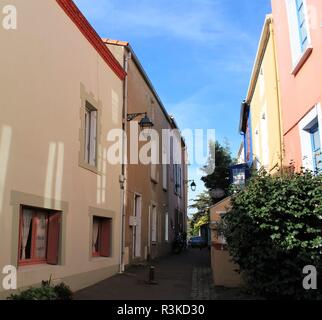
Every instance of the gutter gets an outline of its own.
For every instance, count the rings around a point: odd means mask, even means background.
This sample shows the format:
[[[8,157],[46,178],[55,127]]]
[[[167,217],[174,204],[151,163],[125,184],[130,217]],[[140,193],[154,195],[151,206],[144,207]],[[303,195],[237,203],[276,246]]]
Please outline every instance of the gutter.
[[[132,58],[130,51],[124,58],[124,68],[126,75],[123,84],[123,97],[122,120],[122,166],[120,179],[121,191],[121,207],[120,238],[121,236],[120,243],[120,254],[119,269],[119,273],[123,273],[125,269],[124,261],[125,247],[125,226],[126,214],[125,209],[126,195],[127,171],[125,161],[126,160],[127,146],[126,132],[128,105],[128,61]]]

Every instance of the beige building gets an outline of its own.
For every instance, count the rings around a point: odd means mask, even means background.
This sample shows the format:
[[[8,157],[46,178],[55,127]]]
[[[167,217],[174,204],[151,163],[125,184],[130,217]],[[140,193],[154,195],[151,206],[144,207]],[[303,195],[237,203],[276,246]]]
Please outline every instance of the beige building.
[[[140,114],[131,121],[126,121],[127,142],[127,159],[130,164],[125,167],[125,190],[123,260],[125,265],[160,256],[169,252],[175,235],[180,232],[186,232],[187,218],[187,181],[186,148],[177,126],[173,118],[169,116],[153,86],[129,43],[115,40],[104,39],[105,43],[127,72],[127,76],[125,80],[125,118]],[[137,122],[146,114],[153,123],[153,127],[156,138],[159,142],[157,149],[158,157],[157,163],[145,165],[133,157],[133,145],[137,140],[136,136],[142,134]],[[163,131],[167,129],[167,138],[161,139]],[[146,141],[138,142],[139,151]],[[161,160],[169,159],[168,164]],[[172,140],[168,137],[172,135]]]
[[[107,151],[111,144],[106,138],[109,130],[122,128],[123,90],[124,70],[82,15],[71,0],[44,1],[40,0],[11,0],[10,4],[18,8],[18,26],[16,30],[7,30],[0,28],[1,47],[0,72],[1,97],[0,108],[1,113],[0,122],[0,272],[7,265],[14,265],[18,271],[18,289],[38,284],[51,276],[54,281],[64,281],[74,290],[85,287],[118,272],[120,264],[121,221],[120,207],[121,191],[119,180],[121,173],[121,164],[111,165],[107,158]],[[4,297],[11,293],[0,287],[0,296]],[[163,212],[157,207],[160,217]]]
[[[231,209],[231,198],[227,197],[210,208],[210,217],[211,239],[212,244],[211,251],[211,262],[214,282],[215,286],[234,287],[239,287],[243,285],[242,279],[238,271],[240,267],[234,263],[229,253],[226,241],[224,237],[218,231],[218,225],[225,214],[228,214]]]

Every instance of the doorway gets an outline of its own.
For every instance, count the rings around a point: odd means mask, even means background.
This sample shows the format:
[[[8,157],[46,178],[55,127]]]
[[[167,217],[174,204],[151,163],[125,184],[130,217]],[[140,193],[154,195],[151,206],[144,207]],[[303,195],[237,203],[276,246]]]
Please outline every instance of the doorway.
[[[133,257],[136,258],[140,258],[141,256],[141,225],[142,217],[141,219],[142,213],[142,198],[141,196],[136,194],[134,200],[134,215],[136,222],[134,227],[133,228]]]

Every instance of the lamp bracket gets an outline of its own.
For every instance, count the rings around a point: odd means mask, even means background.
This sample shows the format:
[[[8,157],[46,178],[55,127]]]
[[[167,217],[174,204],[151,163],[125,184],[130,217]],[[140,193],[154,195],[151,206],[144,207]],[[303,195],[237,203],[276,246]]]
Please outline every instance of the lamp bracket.
[[[129,122],[133,120],[139,116],[143,115],[147,115],[147,113],[145,112],[141,113],[137,113],[127,114],[127,121]]]

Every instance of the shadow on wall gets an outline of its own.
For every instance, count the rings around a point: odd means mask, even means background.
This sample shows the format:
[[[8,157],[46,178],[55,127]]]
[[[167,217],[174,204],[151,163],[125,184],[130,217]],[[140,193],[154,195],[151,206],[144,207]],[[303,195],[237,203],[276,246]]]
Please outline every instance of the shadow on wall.
[[[12,136],[12,128],[6,125],[2,127],[0,139],[0,214],[1,216],[3,206],[3,202],[5,187],[5,182],[6,180],[8,163],[10,151]]]
[[[45,186],[44,197],[45,198],[44,203],[44,208],[56,207],[61,200],[62,196],[62,183],[64,167],[64,143],[60,142],[57,143],[52,141],[49,145],[48,157],[47,166]],[[53,204],[50,199],[56,199],[53,201],[58,202]]]

